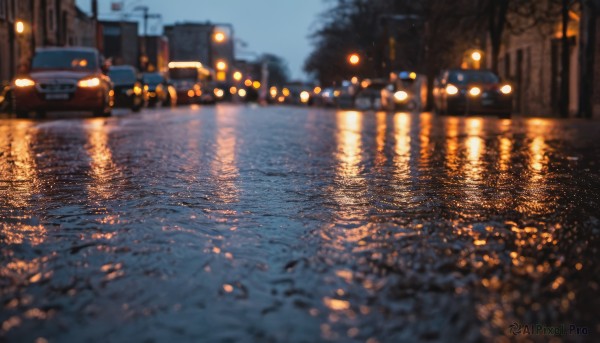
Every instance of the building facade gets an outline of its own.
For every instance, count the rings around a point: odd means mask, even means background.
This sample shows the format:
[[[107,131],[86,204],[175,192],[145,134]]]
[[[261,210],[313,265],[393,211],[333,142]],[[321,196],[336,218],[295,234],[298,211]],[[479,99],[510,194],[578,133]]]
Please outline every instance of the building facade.
[[[498,72],[502,79],[509,81],[515,86],[515,111],[524,115],[541,116],[559,116],[561,103],[562,65],[562,25],[560,16],[554,21],[530,27],[516,34],[506,30],[503,37],[498,64]],[[579,104],[581,78],[593,77],[596,81],[600,80],[600,21],[597,21],[595,39],[596,52],[593,75],[582,75],[580,63],[581,53],[581,14],[580,7],[571,9],[567,29],[567,35],[569,44],[568,59],[568,86],[569,90],[568,103],[569,116],[576,116],[579,111]],[[592,98],[595,116],[600,118],[600,87],[596,86]],[[488,46],[487,51],[489,56],[492,47]],[[489,68],[492,61],[488,58]]]
[[[170,59],[174,61],[198,61],[216,71],[217,80],[222,81],[231,81],[233,66],[235,62],[234,53],[234,38],[233,27],[229,24],[217,24],[206,22],[208,23],[178,23],[174,25],[165,26],[165,34],[169,41]]]
[[[111,60],[113,65],[131,65],[140,68],[140,43],[138,31],[138,23],[126,21],[100,21],[99,24],[103,39],[100,49],[101,52],[106,58]]]
[[[0,42],[2,42],[2,49],[0,49],[0,83],[6,83],[27,66],[36,48],[47,46],[67,46],[78,45],[83,40],[79,35],[85,35],[88,31],[81,30],[77,25],[78,11],[74,0],[0,0]]]

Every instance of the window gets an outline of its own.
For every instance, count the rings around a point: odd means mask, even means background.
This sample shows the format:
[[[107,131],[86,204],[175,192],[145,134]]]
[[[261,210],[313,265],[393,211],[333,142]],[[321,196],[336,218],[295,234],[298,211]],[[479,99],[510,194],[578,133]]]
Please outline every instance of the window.
[[[0,0],[0,19],[6,19],[7,17],[7,0]]]

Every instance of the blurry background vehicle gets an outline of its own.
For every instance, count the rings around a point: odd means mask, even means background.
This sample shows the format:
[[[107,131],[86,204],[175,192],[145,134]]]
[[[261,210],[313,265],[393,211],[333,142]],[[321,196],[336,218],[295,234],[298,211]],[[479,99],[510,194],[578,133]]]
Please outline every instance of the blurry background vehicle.
[[[382,98],[382,108],[389,111],[402,110],[412,110],[421,111],[426,102],[427,92],[427,84],[426,77],[413,71],[403,71],[401,72],[394,72],[390,74],[389,85],[383,88],[381,92]]]
[[[388,85],[388,81],[383,79],[366,79],[361,82],[361,87],[356,96],[355,103],[356,108],[360,110],[378,110],[382,109],[382,90]]]
[[[169,62],[169,78],[171,81],[177,92],[178,104],[192,104],[201,102],[202,90],[207,82],[211,81],[211,71],[203,66],[199,61],[181,61],[179,62]]]
[[[141,110],[146,105],[147,97],[147,93],[141,81],[138,77],[136,69],[132,66],[112,66],[109,70],[109,76],[114,86],[115,98],[115,107],[131,108],[132,111],[137,112]]]
[[[110,116],[113,103],[113,93],[111,81],[104,73],[106,69],[102,58],[96,49],[86,48],[68,47],[70,48],[43,48],[36,50],[28,73],[17,76],[12,84],[12,89],[15,111],[18,117],[25,117],[34,110],[39,116],[43,117],[47,111],[91,111],[96,116]]]
[[[142,81],[144,88],[147,92],[148,100],[148,106],[154,106],[159,104],[165,107],[175,105],[177,102],[177,97],[175,88],[171,85],[161,73],[144,73],[142,76]]]
[[[337,102],[336,100],[337,96],[335,94],[336,90],[332,87],[328,87],[328,88],[323,89],[320,94],[320,103],[322,106],[329,107],[333,107],[337,106]]]
[[[500,78],[491,71],[482,70],[451,69],[442,71],[434,83],[434,88],[433,92],[435,109],[438,114],[496,114],[501,117],[507,118],[511,117],[513,100],[513,88],[510,84],[501,82]]]

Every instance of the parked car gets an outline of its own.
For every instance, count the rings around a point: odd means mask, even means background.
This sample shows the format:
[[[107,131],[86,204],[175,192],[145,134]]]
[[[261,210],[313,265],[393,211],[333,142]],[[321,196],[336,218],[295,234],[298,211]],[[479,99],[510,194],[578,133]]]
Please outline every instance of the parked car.
[[[513,89],[510,84],[501,82],[499,77],[491,71],[482,70],[451,69],[443,71],[435,82],[433,92],[434,100],[434,104],[436,112],[442,115],[447,114],[496,114],[501,117],[508,118],[511,116],[513,100]]]
[[[37,49],[34,55],[28,72],[15,78],[12,84],[12,91],[14,98],[14,107],[17,117],[26,117],[31,112],[35,112],[42,118],[47,111],[90,111],[96,116],[110,116],[113,104],[113,90],[110,78],[105,75],[106,70],[103,59],[96,49],[88,48],[43,48]]]
[[[142,81],[144,88],[147,92],[148,100],[148,106],[154,106],[158,104],[166,107],[176,105],[177,101],[177,93],[174,86],[170,84],[164,76],[160,73],[144,73],[142,76]]]
[[[392,73],[389,81],[389,85],[382,89],[381,93],[382,103],[382,108],[389,111],[402,110],[417,111],[421,111],[424,103],[426,102],[427,90],[427,86],[426,77],[413,71],[400,71],[402,72]]]
[[[378,110],[382,109],[382,90],[390,84],[386,80],[380,79],[366,79],[361,82],[361,88],[358,92],[356,96],[355,102],[355,106],[360,110]]]
[[[115,107],[128,108],[135,112],[139,112],[146,104],[147,100],[147,93],[144,88],[140,78],[138,78],[137,71],[133,66],[123,65],[125,66],[114,66],[109,68],[109,76],[114,85],[115,99]]]

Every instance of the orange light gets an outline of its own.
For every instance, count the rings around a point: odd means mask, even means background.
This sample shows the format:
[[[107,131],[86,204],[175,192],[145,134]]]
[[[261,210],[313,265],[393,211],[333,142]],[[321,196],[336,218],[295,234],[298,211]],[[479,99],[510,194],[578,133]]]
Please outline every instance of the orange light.
[[[314,88],[313,92],[318,95],[319,94],[323,91],[322,90],[320,86],[319,88],[318,86]]]
[[[243,78],[241,77],[243,77],[241,72],[237,71],[235,72],[234,72],[233,76],[234,80],[239,81]]]
[[[253,83],[252,82],[251,80],[247,79],[244,84],[245,84],[246,87],[251,87]]]
[[[278,92],[276,87],[271,87],[270,90],[270,94],[272,98],[275,98],[276,97]]]
[[[480,95],[481,93],[481,89],[478,87],[474,87],[470,89],[469,94],[474,97],[476,97]]]
[[[252,85],[255,89],[259,89],[261,87],[261,83],[258,81],[254,81]]]
[[[305,91],[302,91],[300,95],[301,102],[303,103],[307,103],[309,101],[310,97],[310,96],[309,92]]]
[[[353,78],[352,76],[351,83],[353,84],[357,84],[358,82],[358,77],[354,76]]]
[[[168,68],[172,69],[183,68],[197,68],[197,69],[202,67],[202,64],[199,62],[192,61],[184,62],[186,61],[182,62],[171,62],[168,64]]]
[[[222,71],[226,70],[227,68],[227,64],[226,62],[221,60],[222,61],[218,61],[216,65],[217,70]]]
[[[480,52],[476,51],[471,54],[471,58],[475,61],[480,61],[482,58],[482,56]]]
[[[188,97],[192,98],[193,96],[194,98],[195,92],[193,90],[189,90],[187,93]]]
[[[21,34],[24,33],[25,29],[25,25],[23,21],[17,21],[15,24],[15,30],[17,34]]]
[[[356,53],[352,53],[354,54],[349,55],[348,59],[349,63],[353,65],[357,65],[360,61],[360,57]]]
[[[289,97],[290,93],[289,89],[285,88],[282,91],[283,96],[287,97],[288,95]]]
[[[221,43],[225,41],[226,39],[226,35],[222,32],[216,32],[214,35],[214,41],[218,43]]]
[[[231,87],[230,90],[229,90],[232,95],[237,93],[237,88],[235,87]]]

